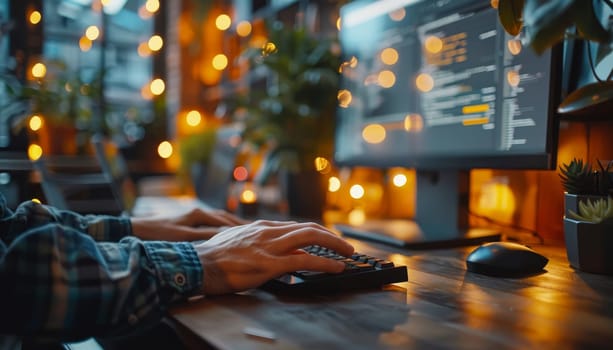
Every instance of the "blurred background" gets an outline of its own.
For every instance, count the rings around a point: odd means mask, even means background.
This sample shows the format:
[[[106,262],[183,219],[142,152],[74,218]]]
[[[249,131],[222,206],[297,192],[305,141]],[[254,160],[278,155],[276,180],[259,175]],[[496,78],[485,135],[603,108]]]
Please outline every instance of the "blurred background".
[[[316,0],[22,0],[18,1],[0,0],[0,189],[11,206],[29,198],[83,212],[130,213],[138,196],[202,198],[212,182],[223,188],[221,198],[224,208],[251,216],[266,212],[322,220],[359,222],[372,217],[404,218],[413,216],[415,173],[409,169],[335,168],[332,151],[340,51],[337,41],[340,7],[348,1]],[[563,190],[556,171],[523,171],[476,169],[471,172],[471,211],[507,225],[517,225],[556,241],[562,238]],[[560,126],[558,164],[576,157],[611,159],[610,118],[599,116],[594,120],[562,120]],[[293,203],[313,203],[312,207],[297,206]],[[227,152],[225,160],[215,156]],[[475,215],[471,220],[484,220]]]

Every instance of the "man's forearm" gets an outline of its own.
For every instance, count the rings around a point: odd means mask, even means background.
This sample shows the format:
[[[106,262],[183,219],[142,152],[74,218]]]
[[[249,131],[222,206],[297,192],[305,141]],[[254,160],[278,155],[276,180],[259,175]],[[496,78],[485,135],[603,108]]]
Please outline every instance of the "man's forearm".
[[[118,243],[96,243],[92,238],[66,226],[51,224],[36,229],[21,236],[11,244],[0,258],[0,311],[0,333],[8,334],[57,336],[64,339],[125,333],[151,321],[157,321],[163,314],[170,303],[197,293],[202,289],[202,269],[191,243],[144,242],[132,237],[126,238]]]

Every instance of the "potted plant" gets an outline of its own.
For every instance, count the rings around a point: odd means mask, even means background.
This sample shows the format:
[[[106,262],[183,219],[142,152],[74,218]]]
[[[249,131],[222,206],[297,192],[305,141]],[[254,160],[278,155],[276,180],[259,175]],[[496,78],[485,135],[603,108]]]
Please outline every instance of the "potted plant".
[[[613,274],[613,255],[609,254],[613,246],[613,197],[604,197],[593,200],[588,199],[579,203],[578,213],[573,210],[568,210],[568,214],[564,219],[564,225],[565,241],[567,249],[567,257],[571,266],[582,271],[601,274]]]
[[[580,203],[589,199],[594,200],[602,197],[613,196],[613,160],[606,163],[597,159],[598,169],[594,171],[591,164],[580,159],[574,158],[568,163],[561,164],[559,175],[565,190],[564,196],[565,212],[567,216],[570,210],[578,212]]]
[[[203,178],[206,174],[207,165],[211,157],[211,154],[215,144],[217,128],[213,127],[196,133],[183,136],[178,140],[178,148],[180,156],[180,164],[178,170],[178,177],[182,190],[192,187],[197,194],[201,194],[202,190],[198,187],[204,182]]]
[[[268,25],[268,40],[263,48],[254,48],[247,50],[244,56],[249,59],[253,72],[264,69],[266,78],[266,86],[258,89],[252,89],[238,101],[239,109],[247,112],[238,114],[236,118],[245,124],[243,140],[259,149],[266,148],[266,157],[255,181],[265,182],[274,174],[280,175],[280,179],[287,196],[290,215],[302,217],[316,217],[321,215],[325,198],[325,186],[321,174],[317,173],[315,167],[315,158],[320,157],[331,159],[332,155],[335,118],[335,108],[337,100],[340,53],[335,38],[320,37],[300,26],[288,28],[280,22],[273,22]],[[315,206],[298,208],[300,204],[304,205],[311,203]],[[301,193],[311,197],[302,198]]]
[[[612,41],[611,28],[602,24],[598,15],[604,7],[613,8],[613,3],[608,0],[498,0],[498,10],[500,21],[507,32],[512,35],[519,35],[522,27],[525,27],[525,39],[530,47],[539,54],[565,39],[577,39],[585,42],[590,65],[596,82],[587,84],[575,90],[566,97],[558,107],[558,113],[565,115],[589,115],[605,113],[610,110],[613,104],[613,71],[610,67],[605,78],[598,76],[595,67],[612,53]],[[591,44],[598,44],[598,51],[596,55],[592,55]]]
[[[561,165],[559,173],[565,192],[564,236],[568,260],[573,267],[586,272],[613,274],[613,260],[609,253],[613,247],[613,200],[613,160],[606,163],[598,160],[598,169],[594,171],[591,164],[580,159],[574,158],[569,162]]]
[[[79,76],[79,72],[70,72],[65,63],[58,61],[45,62],[45,73],[30,80],[15,91],[16,97],[29,105],[29,115],[37,115],[43,120],[42,129],[31,136],[34,139],[41,143],[45,152],[53,154],[69,154],[84,153],[89,147],[90,137],[93,133],[93,112],[95,104],[95,97],[98,93],[99,85],[95,81],[86,82]],[[75,140],[68,143],[67,140]]]

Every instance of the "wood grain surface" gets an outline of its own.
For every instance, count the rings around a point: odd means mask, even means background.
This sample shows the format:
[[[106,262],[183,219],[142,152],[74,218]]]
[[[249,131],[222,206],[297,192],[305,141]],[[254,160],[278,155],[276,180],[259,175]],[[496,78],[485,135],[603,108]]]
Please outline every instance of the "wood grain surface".
[[[172,310],[172,318],[192,339],[192,346],[197,349],[205,345],[220,349],[401,349],[416,348],[439,349],[592,349],[613,347],[613,277],[579,272],[569,267],[563,246],[532,246],[550,260],[544,273],[524,278],[499,278],[480,275],[466,271],[465,258],[474,247],[420,251],[408,251],[352,240],[358,251],[377,256],[387,256],[397,264],[409,266],[409,281],[387,286],[379,290],[364,290],[348,293],[294,297],[285,295],[275,295],[259,290],[224,296],[206,298],[179,306]],[[249,334],[252,329],[264,331],[273,337],[260,337]]]

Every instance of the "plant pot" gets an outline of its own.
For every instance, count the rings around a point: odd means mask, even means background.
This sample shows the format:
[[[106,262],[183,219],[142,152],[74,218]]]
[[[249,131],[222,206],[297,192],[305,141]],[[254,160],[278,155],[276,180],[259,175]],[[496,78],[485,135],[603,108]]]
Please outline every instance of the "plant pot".
[[[609,223],[600,223],[596,224],[564,218],[564,234],[567,253],[567,257],[571,266],[579,270],[586,272],[609,275],[613,274],[613,224]]]
[[[325,185],[323,177],[318,171],[305,171],[294,173],[288,172],[283,175],[284,182],[283,185],[283,190],[287,201],[289,218],[298,220],[303,219],[317,221],[321,221],[326,198]]]
[[[579,202],[584,202],[588,200],[593,201],[598,199],[603,198],[603,196],[597,195],[584,195],[565,193],[564,196],[564,215],[568,217],[569,209],[577,213],[579,212]]]

